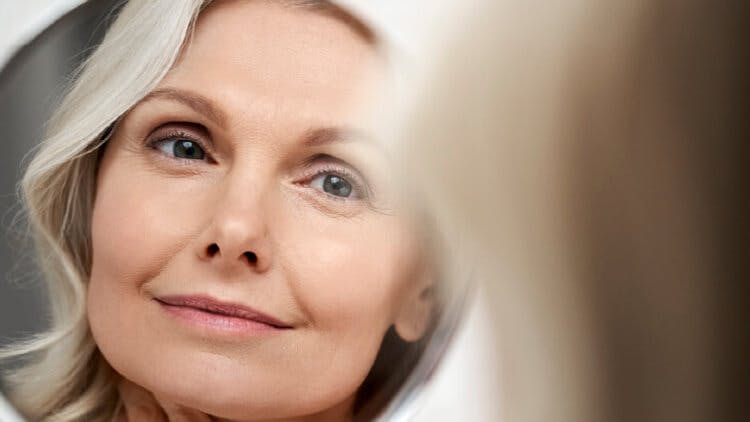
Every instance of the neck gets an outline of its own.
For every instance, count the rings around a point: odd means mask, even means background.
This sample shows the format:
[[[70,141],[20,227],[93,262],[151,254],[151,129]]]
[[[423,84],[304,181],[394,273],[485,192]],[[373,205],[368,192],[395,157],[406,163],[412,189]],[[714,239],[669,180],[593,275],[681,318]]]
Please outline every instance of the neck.
[[[118,384],[119,401],[113,421],[120,422],[136,422],[144,420],[153,420],[163,422],[175,422],[188,420],[192,421],[209,422],[264,422],[265,420],[251,418],[238,420],[220,418],[180,405],[161,400],[143,388],[123,379]],[[289,418],[266,420],[270,422],[350,422],[353,418],[353,410],[356,393],[339,404],[318,413]]]
[[[217,422],[350,422],[353,418],[353,408],[356,395],[354,395],[341,403],[333,407],[318,413],[289,418],[267,420],[245,419],[241,420],[227,419],[214,417],[210,420]]]

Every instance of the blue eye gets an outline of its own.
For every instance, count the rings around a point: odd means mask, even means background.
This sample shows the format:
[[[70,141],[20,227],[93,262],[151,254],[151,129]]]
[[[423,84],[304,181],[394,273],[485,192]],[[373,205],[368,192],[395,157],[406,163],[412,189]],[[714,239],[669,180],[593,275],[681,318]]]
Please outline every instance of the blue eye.
[[[352,184],[345,179],[335,174],[322,174],[315,177],[310,183],[311,186],[331,195],[344,198],[349,198],[353,192]]]
[[[205,159],[206,155],[205,151],[201,148],[199,144],[193,141],[185,139],[173,139],[171,140],[166,140],[158,144],[158,149],[167,154],[178,158],[194,160],[201,160]]]

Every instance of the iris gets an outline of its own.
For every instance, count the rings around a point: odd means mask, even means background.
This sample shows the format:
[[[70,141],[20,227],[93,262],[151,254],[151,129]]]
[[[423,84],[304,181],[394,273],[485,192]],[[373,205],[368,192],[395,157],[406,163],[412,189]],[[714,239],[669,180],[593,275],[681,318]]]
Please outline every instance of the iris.
[[[175,157],[180,158],[201,160],[205,158],[205,153],[201,147],[196,143],[192,141],[188,140],[176,140],[178,141],[173,141],[172,152]]]
[[[344,179],[338,176],[334,175],[327,175],[323,182],[323,190],[327,193],[337,196],[343,197],[347,197],[351,196],[352,188],[351,184]]]

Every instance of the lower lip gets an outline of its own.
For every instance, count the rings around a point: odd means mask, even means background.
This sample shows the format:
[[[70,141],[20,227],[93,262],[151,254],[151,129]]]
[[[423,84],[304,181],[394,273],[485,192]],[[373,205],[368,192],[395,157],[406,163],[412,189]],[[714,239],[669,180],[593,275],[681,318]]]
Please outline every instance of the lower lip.
[[[235,317],[207,312],[199,309],[188,307],[171,305],[160,302],[158,302],[162,309],[177,319],[190,326],[201,329],[201,331],[207,330],[218,334],[235,335],[265,335],[282,332],[286,329],[272,326],[261,322]]]

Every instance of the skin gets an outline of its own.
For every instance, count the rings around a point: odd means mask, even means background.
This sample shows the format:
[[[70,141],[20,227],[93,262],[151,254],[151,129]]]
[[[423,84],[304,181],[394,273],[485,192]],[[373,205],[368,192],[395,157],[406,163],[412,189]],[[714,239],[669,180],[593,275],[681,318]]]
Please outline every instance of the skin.
[[[348,420],[355,395],[374,361],[385,331],[393,325],[405,340],[417,340],[423,333],[430,315],[429,279],[422,270],[412,225],[401,216],[383,147],[369,140],[361,123],[383,71],[376,50],[343,22],[317,13],[264,2],[216,2],[201,14],[192,43],[160,85],[121,120],[101,159],[92,224],[93,261],[88,299],[90,327],[100,352],[123,378],[119,387],[129,420],[140,420],[139,411],[149,411],[171,420]],[[292,328],[253,335],[230,335],[187,324],[165,311],[154,298],[173,294],[201,294],[251,307],[285,322]],[[353,185],[348,198],[327,192],[322,182],[333,173]],[[174,147],[187,139],[206,151],[203,159],[176,157]]]

